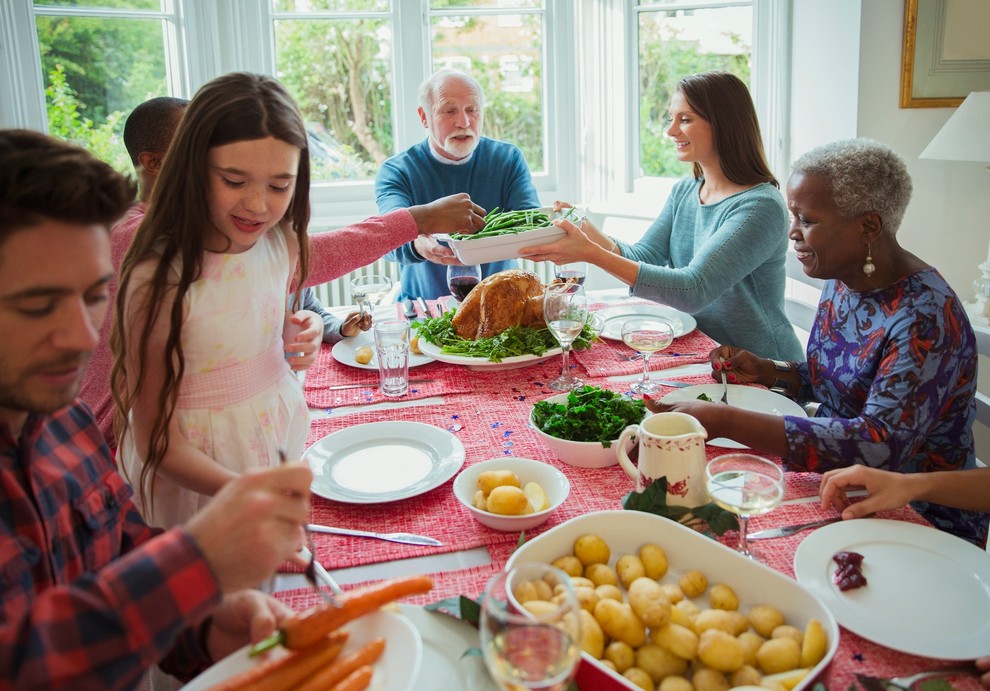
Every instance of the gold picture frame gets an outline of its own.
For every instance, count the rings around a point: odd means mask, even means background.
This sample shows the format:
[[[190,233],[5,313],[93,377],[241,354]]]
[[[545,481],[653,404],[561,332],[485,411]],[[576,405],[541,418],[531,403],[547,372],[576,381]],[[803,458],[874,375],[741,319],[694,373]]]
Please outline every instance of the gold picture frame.
[[[900,108],[957,107],[971,91],[990,89],[990,48],[985,48],[986,38],[976,33],[990,21],[990,4],[982,0],[955,0],[950,14],[949,0],[905,0],[900,99]]]

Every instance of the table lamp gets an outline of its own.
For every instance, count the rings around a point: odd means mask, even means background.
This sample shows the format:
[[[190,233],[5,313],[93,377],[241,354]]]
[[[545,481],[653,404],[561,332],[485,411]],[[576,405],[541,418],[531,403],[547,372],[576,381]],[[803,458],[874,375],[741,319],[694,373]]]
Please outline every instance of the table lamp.
[[[924,159],[971,161],[990,164],[990,91],[971,92],[920,155]],[[990,325],[990,247],[988,253],[986,261],[978,266],[982,276],[974,281],[975,303],[964,303],[973,325]]]

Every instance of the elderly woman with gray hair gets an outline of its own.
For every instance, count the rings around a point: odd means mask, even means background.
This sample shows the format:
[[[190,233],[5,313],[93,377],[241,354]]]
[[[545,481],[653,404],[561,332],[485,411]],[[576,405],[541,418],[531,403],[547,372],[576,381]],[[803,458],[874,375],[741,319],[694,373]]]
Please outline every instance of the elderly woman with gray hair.
[[[675,410],[696,416],[712,437],[729,437],[760,451],[781,456],[789,470],[821,472],[856,464],[905,473],[922,473],[975,467],[973,434],[977,362],[976,340],[961,302],[938,271],[899,245],[896,234],[913,190],[904,162],[884,144],[868,139],[854,139],[820,146],[796,160],[787,187],[788,207],[792,216],[789,236],[806,275],[826,280],[804,363],[774,361],[724,344],[710,353],[718,377],[723,366],[731,383],[758,383],[799,400],[815,400],[821,403],[814,418],[762,414],[700,401],[666,405],[648,401],[653,411]],[[936,526],[982,546],[987,538],[987,514],[917,501],[912,505]]]

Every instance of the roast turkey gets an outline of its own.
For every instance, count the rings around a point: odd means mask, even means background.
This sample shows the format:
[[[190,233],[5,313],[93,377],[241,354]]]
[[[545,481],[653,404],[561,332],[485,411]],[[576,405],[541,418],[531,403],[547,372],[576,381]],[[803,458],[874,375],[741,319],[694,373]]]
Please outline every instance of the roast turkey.
[[[514,269],[496,273],[484,279],[468,294],[452,319],[452,323],[460,337],[471,340],[491,337],[512,326],[519,325],[539,328],[544,325],[543,310],[544,285],[536,274],[523,270]]]

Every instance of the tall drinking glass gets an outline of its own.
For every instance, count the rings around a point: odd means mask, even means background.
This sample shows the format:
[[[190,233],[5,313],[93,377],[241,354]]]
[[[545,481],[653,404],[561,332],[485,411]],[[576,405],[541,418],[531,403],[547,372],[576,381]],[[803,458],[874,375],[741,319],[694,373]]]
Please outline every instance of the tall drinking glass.
[[[709,496],[717,505],[739,516],[739,539],[737,551],[746,557],[762,562],[761,556],[750,548],[747,538],[748,521],[751,516],[765,514],[777,506],[783,498],[785,486],[783,470],[780,465],[768,459],[748,453],[730,453],[713,458],[706,466],[706,486]]]
[[[547,385],[553,390],[568,391],[583,385],[583,381],[571,373],[569,367],[569,354],[573,341],[581,332],[588,319],[588,300],[583,286],[576,283],[549,284],[544,291],[544,319],[551,332],[560,344],[562,351],[562,374]]]
[[[391,288],[392,282],[388,276],[372,274],[356,277],[351,280],[351,290],[352,296],[358,306],[362,317],[374,307],[380,304],[383,298],[387,295]]]
[[[410,336],[409,322],[402,320],[375,321],[373,332],[378,359],[380,378],[380,390],[383,395],[389,397],[405,396],[408,391],[408,375]]]
[[[518,691],[528,689],[544,691],[561,691],[567,688],[580,660],[580,642],[581,638],[579,608],[570,579],[563,571],[547,564],[537,563],[522,563],[510,570],[499,573],[490,580],[482,597],[480,619],[480,640],[485,663],[494,680],[506,691]]]
[[[649,359],[652,353],[665,349],[672,343],[674,336],[674,325],[665,319],[654,317],[628,319],[622,326],[621,336],[624,343],[640,353],[643,358],[643,375],[641,379],[631,385],[630,390],[639,393],[654,393],[660,389],[660,385],[650,380]]]

